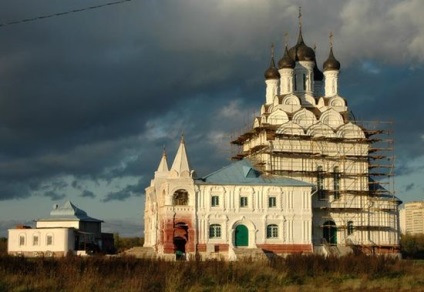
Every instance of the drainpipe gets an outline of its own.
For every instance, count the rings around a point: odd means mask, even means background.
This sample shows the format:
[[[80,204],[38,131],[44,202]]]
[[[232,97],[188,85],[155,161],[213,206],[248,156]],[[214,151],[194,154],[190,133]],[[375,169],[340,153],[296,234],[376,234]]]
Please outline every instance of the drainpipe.
[[[313,238],[314,230],[314,220],[313,203],[313,195],[314,195],[318,192],[318,188],[315,187],[315,190],[313,190],[310,197],[311,197],[311,204],[310,206],[312,215],[311,222],[311,240],[310,238],[311,244],[311,249],[313,253],[314,251],[314,236]]]

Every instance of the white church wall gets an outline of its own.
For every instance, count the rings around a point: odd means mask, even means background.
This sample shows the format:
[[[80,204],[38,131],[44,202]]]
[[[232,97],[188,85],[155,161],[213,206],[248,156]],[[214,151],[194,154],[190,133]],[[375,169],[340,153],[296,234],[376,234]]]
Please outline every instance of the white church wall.
[[[69,251],[73,251],[75,238],[74,233],[74,229],[68,228],[35,228],[33,229],[9,229],[8,234],[8,253],[13,255],[38,256],[63,256]]]
[[[306,187],[244,186],[220,186],[200,185],[198,196],[199,207],[198,211],[199,243],[206,244],[212,244],[219,243],[234,246],[234,230],[239,223],[247,226],[249,230],[249,248],[255,248],[259,244],[311,244],[310,236],[312,219],[311,198],[311,187]],[[221,228],[221,238],[210,238],[209,229],[212,224],[219,224]],[[267,238],[267,227],[270,223],[278,226],[278,236],[274,238]],[[212,196],[219,196],[220,206],[211,207]],[[269,197],[275,198],[275,206],[269,207]],[[240,206],[242,196],[247,199],[247,206]],[[271,203],[274,204],[274,198]]]

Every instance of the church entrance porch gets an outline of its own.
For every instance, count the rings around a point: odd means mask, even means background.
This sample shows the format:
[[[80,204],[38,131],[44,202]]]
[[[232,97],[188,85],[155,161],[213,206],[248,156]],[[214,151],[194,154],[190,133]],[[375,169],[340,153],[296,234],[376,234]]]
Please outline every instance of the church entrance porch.
[[[179,237],[175,237],[174,240],[174,246],[175,250],[176,260],[185,260],[185,259],[186,249],[185,251],[186,240],[183,238]]]
[[[174,244],[174,249],[177,261],[178,260],[185,260],[186,258],[186,243],[187,243],[189,239],[188,232],[188,227],[186,223],[181,222],[176,224],[175,225],[173,242]]]
[[[235,230],[235,239],[234,243],[235,247],[246,247],[249,245],[249,241],[248,228],[244,225],[238,225]]]
[[[337,244],[337,229],[336,225],[334,221],[326,221],[323,225],[323,238],[328,244],[335,245]]]

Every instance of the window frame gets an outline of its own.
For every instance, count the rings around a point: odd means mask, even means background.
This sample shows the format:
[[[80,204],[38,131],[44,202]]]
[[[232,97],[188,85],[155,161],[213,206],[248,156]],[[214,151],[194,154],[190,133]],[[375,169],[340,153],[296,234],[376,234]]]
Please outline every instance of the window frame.
[[[268,199],[268,208],[276,208],[277,206],[277,198],[274,196],[269,196]]]
[[[275,239],[279,238],[279,228],[277,224],[268,224],[266,227],[266,238],[269,239]]]
[[[176,206],[187,206],[189,203],[189,194],[187,190],[183,189],[177,189],[173,194],[173,205]]]
[[[38,246],[40,243],[39,236],[38,234],[34,234],[33,237],[33,246]]]
[[[353,221],[348,221],[347,224],[347,234],[348,236],[352,234],[353,234],[354,230],[354,228]]]
[[[19,246],[25,246],[26,242],[26,236],[22,234],[20,234],[19,237]]]
[[[341,174],[337,165],[335,168],[334,166],[333,179],[333,183],[334,195],[334,199],[336,200],[340,199],[340,182]]]
[[[248,197],[246,196],[241,196],[240,199],[240,208],[247,208],[249,206],[248,203]]]
[[[318,199],[321,200],[325,200],[326,198],[324,188],[324,173],[323,168],[322,166],[318,166],[317,169],[317,187]]]
[[[51,234],[47,234],[46,237],[46,245],[49,246],[53,245],[53,235]]]
[[[220,224],[217,224],[213,223],[215,224],[210,224],[209,229],[209,238],[212,239],[218,239],[222,238],[222,228]]]
[[[211,198],[211,207],[219,207],[220,205],[219,203],[220,199],[218,195],[212,195]]]

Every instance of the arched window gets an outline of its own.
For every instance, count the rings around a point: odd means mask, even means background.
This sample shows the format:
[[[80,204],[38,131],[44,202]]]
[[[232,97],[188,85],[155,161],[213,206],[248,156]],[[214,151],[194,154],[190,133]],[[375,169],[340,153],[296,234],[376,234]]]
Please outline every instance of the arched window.
[[[354,230],[353,221],[348,221],[347,226],[347,234],[350,235],[352,234]]]
[[[221,225],[217,224],[211,224],[209,230],[209,238],[221,238]]]
[[[34,246],[38,246],[39,244],[39,235],[38,233],[34,233],[33,236],[33,244]]]
[[[335,168],[334,166],[333,178],[334,186],[333,184],[334,190],[334,198],[335,200],[340,198],[340,179],[341,175],[339,169],[340,168],[336,166]]]
[[[19,244],[20,246],[24,246],[26,243],[26,235],[24,234],[20,234],[19,237]]]
[[[337,244],[337,227],[334,221],[330,220],[331,221],[326,221],[323,225],[323,238],[328,244],[333,245]]]
[[[180,189],[175,192],[173,196],[173,205],[188,205],[188,193],[186,190],[182,189]]]
[[[53,234],[50,233],[46,235],[46,245],[50,246],[53,245]]]
[[[271,225],[267,225],[267,238],[278,238],[278,226],[275,224],[269,224]]]

